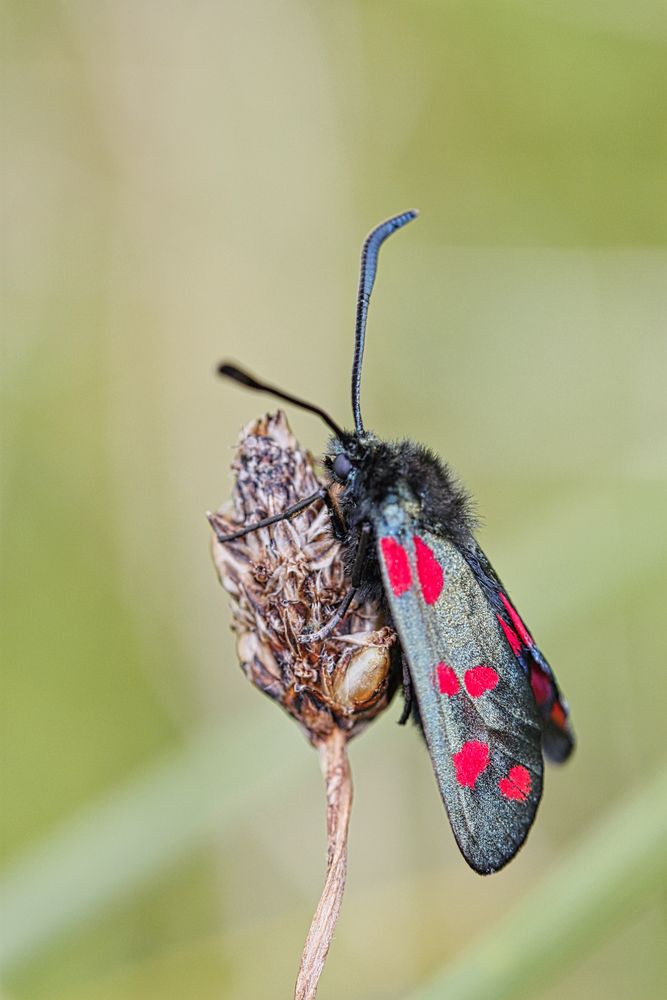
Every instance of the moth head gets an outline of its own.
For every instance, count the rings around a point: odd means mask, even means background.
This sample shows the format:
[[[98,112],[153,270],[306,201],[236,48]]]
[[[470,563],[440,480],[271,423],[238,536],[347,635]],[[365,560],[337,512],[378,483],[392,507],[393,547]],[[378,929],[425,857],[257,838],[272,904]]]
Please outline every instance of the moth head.
[[[354,472],[358,467],[358,458],[355,435],[345,431],[340,437],[332,437],[324,459],[324,463],[334,483],[344,486],[349,484]]]
[[[344,452],[340,452],[333,460],[331,466],[331,470],[335,479],[341,483],[346,483],[353,470],[354,466],[349,456]]]

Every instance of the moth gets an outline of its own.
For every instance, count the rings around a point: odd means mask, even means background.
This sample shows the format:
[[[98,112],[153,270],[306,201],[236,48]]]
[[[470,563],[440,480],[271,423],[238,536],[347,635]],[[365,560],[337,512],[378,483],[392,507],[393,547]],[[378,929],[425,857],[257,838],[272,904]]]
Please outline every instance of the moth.
[[[381,245],[391,234],[417,217],[416,211],[406,211],[376,226],[363,243],[357,308],[352,383],[353,431],[344,430],[321,408],[260,381],[231,363],[220,364],[219,374],[319,415],[333,432],[323,459],[327,485],[283,511],[226,535],[214,530],[222,544],[256,529],[297,515],[309,505],[322,500],[330,508],[332,533],[343,543],[350,586],[343,601],[322,628],[300,638],[304,643],[324,639],[341,622],[353,601],[373,598],[381,602],[400,639],[405,703],[402,722],[412,715],[423,731],[438,785],[458,846],[469,865],[480,874],[494,873],[510,861],[522,845],[533,822],[543,790],[543,757],[563,763],[575,747],[566,704],[550,667],[475,537],[470,498],[446,465],[427,448],[408,440],[387,442],[364,427],[360,406],[361,374],[368,309]]]

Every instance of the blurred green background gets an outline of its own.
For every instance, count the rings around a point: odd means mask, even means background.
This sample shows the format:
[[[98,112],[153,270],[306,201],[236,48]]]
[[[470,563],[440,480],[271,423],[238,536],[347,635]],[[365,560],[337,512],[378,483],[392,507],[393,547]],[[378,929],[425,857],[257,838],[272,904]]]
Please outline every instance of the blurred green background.
[[[549,771],[540,815],[526,847],[508,869],[488,880],[474,876],[459,857],[418,735],[397,728],[398,703],[351,747],[355,787],[347,894],[320,991],[321,1000],[426,997],[658,997],[667,983],[666,581],[667,21],[663,0],[369,2],[15,3],[3,4],[3,674],[3,996],[20,1000],[124,1000],[288,997],[324,874],[324,805],[318,761],[294,725],[248,685],[236,666],[225,599],[212,570],[204,511],[228,497],[232,449],[240,427],[271,404],[215,380],[213,363],[230,356],[349,421],[349,379],[359,248],[368,228],[388,215],[416,205],[422,216],[384,250],[370,320],[363,391],[365,422],[383,435],[411,435],[443,453],[475,494],[486,523],[480,538],[546,652],[570,701],[580,746],[570,765]],[[289,417],[302,442],[319,452],[326,434],[314,417],[293,411]]]

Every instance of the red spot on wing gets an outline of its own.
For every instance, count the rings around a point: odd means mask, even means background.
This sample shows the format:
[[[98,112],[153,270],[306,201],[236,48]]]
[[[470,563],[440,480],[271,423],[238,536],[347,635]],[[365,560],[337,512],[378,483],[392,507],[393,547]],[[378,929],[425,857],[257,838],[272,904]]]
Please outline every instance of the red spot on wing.
[[[559,703],[555,702],[551,710],[550,717],[553,722],[559,727],[563,729],[567,729],[567,719],[565,711]]]
[[[479,741],[468,741],[452,757],[456,772],[456,779],[461,786],[474,787],[476,781],[488,765],[489,757],[489,746]]]
[[[407,554],[403,546],[391,537],[383,537],[380,543],[385,564],[393,592],[397,597],[406,592],[411,587],[411,573]]]
[[[500,592],[500,598],[509,615],[516,632],[525,646],[530,647],[534,644],[532,637],[525,626],[522,620],[504,593]]]
[[[511,647],[514,654],[518,656],[518,655],[521,650],[521,641],[511,626],[499,615],[497,615],[498,620]]]
[[[509,800],[522,801],[526,800],[531,789],[531,778],[527,769],[523,765],[518,765],[511,768],[507,777],[501,778],[498,784],[501,794]]]
[[[530,676],[530,683],[537,704],[541,706],[547,703],[551,696],[552,690],[552,685],[547,675],[537,667],[531,667]]]
[[[479,665],[466,671],[464,678],[465,687],[471,697],[479,697],[486,692],[495,688],[499,681],[499,677],[495,669],[485,665]]]
[[[443,663],[439,663],[436,669],[439,689],[440,693],[450,696],[456,695],[460,690],[459,682],[456,674],[451,667]]]
[[[430,547],[423,542],[419,537],[414,536],[414,540],[418,576],[424,600],[429,605],[434,604],[442,592],[443,584],[443,571],[436,559]]]

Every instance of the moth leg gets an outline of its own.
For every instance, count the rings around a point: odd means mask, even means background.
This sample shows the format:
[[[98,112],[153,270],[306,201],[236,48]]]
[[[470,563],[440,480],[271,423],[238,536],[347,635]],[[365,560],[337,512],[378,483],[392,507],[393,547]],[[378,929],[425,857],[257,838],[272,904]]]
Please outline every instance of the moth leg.
[[[356,590],[361,584],[367,556],[368,545],[372,529],[370,523],[366,522],[361,526],[360,533],[360,537],[351,574],[351,581],[352,589]]]
[[[344,540],[347,534],[347,527],[344,520],[337,501],[327,489],[327,494],[325,500],[328,510],[331,522],[332,531],[334,538],[340,541]]]
[[[402,658],[402,683],[404,702],[403,710],[398,722],[399,725],[405,725],[409,719],[412,713],[414,701],[413,687],[411,678],[404,655]]]
[[[216,535],[218,542],[225,543],[244,536],[256,530],[293,517],[312,504],[319,500],[327,500],[328,495],[326,489],[322,488],[310,496],[299,501],[281,513],[263,519],[253,524],[228,534],[222,533],[216,525],[214,513],[207,512],[207,517]]]
[[[371,525],[365,522],[361,528],[361,534],[355,557],[351,575],[351,587],[334,613],[325,625],[315,632],[309,633],[304,633],[299,637],[299,641],[304,644],[320,641],[328,637],[346,614],[362,581],[371,531]]]
[[[337,609],[324,626],[315,632],[309,633],[302,633],[299,637],[299,642],[303,644],[308,644],[322,640],[328,637],[345,615],[351,604],[356,593],[356,588],[351,588]]]
[[[405,658],[403,657],[402,661],[403,673],[402,679],[404,702],[404,706],[398,725],[405,725],[411,719],[425,741],[425,736],[418,701],[414,693],[414,687]]]

